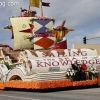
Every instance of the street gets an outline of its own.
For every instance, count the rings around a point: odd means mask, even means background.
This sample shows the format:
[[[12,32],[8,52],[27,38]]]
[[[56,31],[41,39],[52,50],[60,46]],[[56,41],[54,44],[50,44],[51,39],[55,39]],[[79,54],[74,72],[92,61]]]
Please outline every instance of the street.
[[[95,88],[93,87],[89,88],[91,87],[86,88],[88,87],[82,88],[82,87],[80,88],[71,88],[73,89],[69,88],[71,89],[67,88],[69,89],[65,88],[67,89],[62,89],[48,90],[49,91],[45,90],[46,91],[42,90],[41,91],[37,90],[39,91],[33,90],[17,90],[14,89],[10,90],[12,89],[7,90],[9,89],[5,90],[0,90],[0,100],[99,100],[100,96],[100,87],[95,87]]]

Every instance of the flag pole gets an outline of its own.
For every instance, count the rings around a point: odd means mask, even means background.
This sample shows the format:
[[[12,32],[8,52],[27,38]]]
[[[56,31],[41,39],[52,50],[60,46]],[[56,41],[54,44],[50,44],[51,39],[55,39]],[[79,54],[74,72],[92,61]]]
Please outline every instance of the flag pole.
[[[20,11],[21,11],[20,16],[22,16],[22,8],[21,6]]]
[[[40,4],[41,2],[40,7],[41,16],[43,16],[43,12],[42,5],[42,0],[40,0]]]
[[[29,6],[29,11],[30,9],[30,4]]]
[[[30,0],[29,1],[29,11],[30,9]]]

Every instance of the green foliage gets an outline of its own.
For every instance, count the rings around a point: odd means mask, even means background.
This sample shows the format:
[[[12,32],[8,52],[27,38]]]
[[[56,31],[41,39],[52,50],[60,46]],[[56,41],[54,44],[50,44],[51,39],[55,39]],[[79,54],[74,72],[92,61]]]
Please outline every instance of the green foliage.
[[[8,69],[11,69],[11,66],[7,63],[9,62],[5,62],[5,66],[6,65]]]
[[[17,67],[15,66],[20,64],[17,64],[9,65],[9,63],[7,62],[5,62],[5,66],[6,65],[8,69],[14,69],[12,68]]]

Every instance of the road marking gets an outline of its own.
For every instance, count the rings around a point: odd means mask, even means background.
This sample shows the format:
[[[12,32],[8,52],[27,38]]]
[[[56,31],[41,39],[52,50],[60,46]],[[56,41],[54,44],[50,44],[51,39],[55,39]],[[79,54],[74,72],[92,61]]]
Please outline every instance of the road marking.
[[[1,96],[6,97],[19,99],[28,100],[41,100],[39,99],[27,98],[23,97],[19,97],[6,95],[0,95]]]

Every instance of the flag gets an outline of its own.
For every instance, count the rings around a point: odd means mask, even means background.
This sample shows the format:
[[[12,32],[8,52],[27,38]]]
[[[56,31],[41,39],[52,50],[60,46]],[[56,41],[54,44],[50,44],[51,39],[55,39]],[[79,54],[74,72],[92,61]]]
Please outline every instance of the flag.
[[[48,3],[42,2],[42,6],[45,6],[50,7],[50,4],[49,6],[50,3]]]
[[[40,0],[30,0],[30,6],[38,7],[39,9],[40,5]]]

